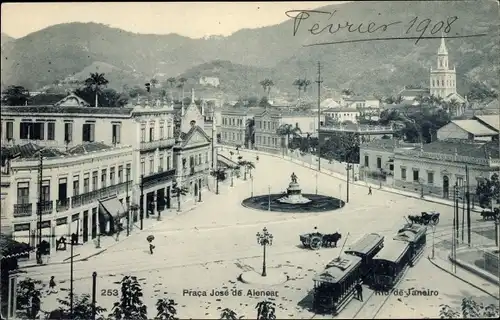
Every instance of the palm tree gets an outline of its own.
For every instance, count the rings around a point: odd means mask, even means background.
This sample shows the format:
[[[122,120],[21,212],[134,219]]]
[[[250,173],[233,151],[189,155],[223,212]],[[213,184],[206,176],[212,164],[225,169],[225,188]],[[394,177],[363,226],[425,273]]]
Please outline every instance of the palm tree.
[[[257,319],[260,320],[274,320],[276,319],[275,310],[276,303],[269,301],[261,301],[256,305],[257,313]]]
[[[265,93],[266,92],[267,92],[268,85],[269,79],[265,79],[261,81],[260,80],[260,85],[261,85]]]
[[[297,86],[298,92],[298,101],[300,101],[300,94],[302,89],[304,85],[304,83],[302,79],[296,79],[293,83],[294,86]]]
[[[177,80],[173,77],[171,77],[167,79],[167,83],[169,84],[170,89],[170,93],[172,96],[172,89],[174,88],[176,81]]]
[[[268,101],[271,100],[270,97],[270,92],[272,87],[275,86],[275,83],[273,82],[274,81],[269,79],[268,81],[267,88]]]
[[[306,79],[301,80],[303,81],[303,88],[304,94],[307,90],[307,86],[308,88],[311,84],[311,81]]]
[[[156,86],[159,82],[157,79],[153,78],[150,80],[150,82],[153,88],[156,88]]]
[[[178,210],[179,212],[181,209],[181,196],[184,195],[184,196],[188,194],[189,190],[185,187],[183,187],[179,186],[177,182],[174,182],[172,186],[172,190],[175,198],[176,197],[177,198]]]
[[[290,142],[290,137],[294,136],[295,137],[300,137],[299,133],[302,133],[300,128],[298,126],[294,126],[290,124],[282,124],[277,130],[277,134],[282,137],[282,142],[283,154],[284,156],[285,150],[288,146]],[[284,137],[286,137],[286,144],[283,140]]]
[[[342,89],[341,91],[342,95],[347,96],[351,96],[355,93],[352,90],[347,88],[348,89]]]
[[[226,173],[224,169],[218,168],[211,173],[216,179],[216,194],[219,194],[219,181],[224,181],[226,178]]]
[[[177,320],[178,318],[174,316],[178,313],[177,312],[176,308],[177,304],[174,300],[165,298],[163,299],[158,299],[157,303],[156,304],[157,312],[157,316],[153,319],[158,320]]]
[[[235,311],[231,310],[233,309],[226,308],[222,310],[220,317],[221,320],[234,320],[241,319],[244,317],[242,316],[238,317],[238,316]]]
[[[252,169],[255,169],[255,166],[253,162],[244,160],[240,160],[238,163],[240,166],[245,168],[244,175],[244,179],[246,182],[247,178],[247,172],[251,172]]]
[[[95,107],[98,107],[98,95],[101,91],[101,86],[106,86],[109,82],[104,76],[106,75],[103,73],[99,73],[95,72],[97,73],[91,73],[89,79],[88,77],[85,81],[85,87],[90,88],[95,91]]]
[[[457,109],[462,105],[455,99],[451,99],[448,103],[445,104],[448,111],[448,112],[452,112],[458,115]]]
[[[184,90],[185,84],[187,81],[187,79],[183,77],[180,77],[182,78],[177,79],[178,83],[177,88],[180,88],[182,91],[182,98],[181,102],[182,101],[184,100]]]
[[[246,130],[245,131],[245,139],[246,147],[249,148],[253,148],[255,136],[255,122],[253,118],[249,118],[251,119],[247,119],[245,125]]]

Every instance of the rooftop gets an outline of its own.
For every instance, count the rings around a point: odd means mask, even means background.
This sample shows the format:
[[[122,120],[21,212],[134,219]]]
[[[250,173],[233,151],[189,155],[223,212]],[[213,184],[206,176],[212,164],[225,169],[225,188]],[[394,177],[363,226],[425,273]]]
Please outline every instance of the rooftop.
[[[403,96],[414,96],[430,94],[430,92],[429,88],[421,88],[409,89],[405,88],[399,92],[398,95]]]
[[[361,144],[360,148],[367,148],[380,150],[391,151],[398,147],[400,148],[403,147],[416,147],[420,145],[421,144],[417,144],[407,143],[399,140],[391,139],[376,139],[369,142],[366,142]]]
[[[433,153],[446,154],[454,155],[455,153],[460,156],[464,156],[476,158],[488,159],[489,157],[497,159],[499,158],[499,150],[498,141],[494,141],[483,143],[467,140],[454,140],[451,139],[447,140],[437,141],[427,144],[423,145],[423,152]]]
[[[75,155],[83,154],[96,151],[107,150],[113,148],[101,142],[85,142],[85,143],[75,146],[68,150],[68,154]]]
[[[462,129],[470,133],[478,136],[485,135],[497,135],[498,133],[490,129],[477,120],[452,120],[451,122],[453,123]]]
[[[500,131],[500,117],[497,113],[497,115],[479,115],[474,117],[479,120],[481,122],[497,130],[498,131]]]
[[[322,111],[326,113],[343,112],[360,112],[356,109],[352,108],[332,108]]]

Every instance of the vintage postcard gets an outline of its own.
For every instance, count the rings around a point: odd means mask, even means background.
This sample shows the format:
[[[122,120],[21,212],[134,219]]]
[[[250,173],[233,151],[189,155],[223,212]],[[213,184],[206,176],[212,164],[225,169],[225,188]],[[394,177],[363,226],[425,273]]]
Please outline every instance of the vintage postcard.
[[[500,209],[499,4],[494,0],[466,1],[143,2],[3,3],[1,9],[1,102],[0,319],[146,320],[151,319],[344,319],[499,318]]]

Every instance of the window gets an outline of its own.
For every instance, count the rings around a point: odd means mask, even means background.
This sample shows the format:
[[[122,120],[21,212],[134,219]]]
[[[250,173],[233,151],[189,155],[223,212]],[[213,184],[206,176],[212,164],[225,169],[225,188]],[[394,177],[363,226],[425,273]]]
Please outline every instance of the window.
[[[88,193],[90,192],[89,175],[88,173],[84,175],[84,186],[83,186],[84,188],[83,193],[86,194],[84,193]]]
[[[462,177],[457,177],[457,183],[458,187],[463,187],[464,185],[464,178]]]
[[[105,188],[106,187],[107,177],[107,171],[106,169],[102,169],[101,174],[101,188]]]
[[[414,182],[418,182],[419,180],[419,171],[414,169],[413,172],[413,180]]]
[[[123,167],[121,164],[118,168],[118,183],[122,183],[123,181]]]
[[[110,185],[114,185],[115,183],[115,167],[111,167],[113,168],[110,168]]]
[[[141,175],[144,175],[146,170],[145,169],[145,160],[143,157],[141,160]]]
[[[112,127],[112,143],[115,144],[120,144],[121,142],[121,125],[119,124],[113,124]]]
[[[129,181],[130,181],[131,177],[131,164],[126,164],[126,180]]]
[[[82,127],[82,140],[85,142],[94,142],[95,140],[95,124],[91,123],[84,123]]]
[[[31,137],[32,140],[44,140],[44,125],[46,124],[38,122],[33,124],[34,131],[32,136]]]
[[[369,157],[370,156],[366,155],[364,157],[364,165],[365,167],[369,167]]]
[[[160,155],[159,159],[158,168],[158,172],[163,172],[163,167],[164,159],[163,155]]]
[[[42,204],[44,202],[50,201],[50,180],[44,180],[46,181],[42,181],[41,200]]]
[[[202,156],[200,153],[198,156],[198,164],[199,166],[202,162]]]
[[[73,196],[75,196],[79,195],[79,175],[78,177],[77,175],[73,177]]]
[[[154,133],[154,129],[155,128],[151,127],[149,129],[149,141],[151,142],[155,140]]]
[[[401,168],[401,178],[402,180],[406,180],[406,168]]]
[[[150,158],[149,163],[149,174],[153,174],[154,172],[154,158]]]
[[[434,173],[432,172],[428,172],[427,175],[427,183],[429,184],[433,184],[434,180]]]
[[[64,126],[64,136],[65,142],[69,142],[68,143],[72,141],[73,125],[73,123],[65,123]]]
[[[208,153],[207,151],[205,154],[205,163],[208,163],[209,160]]]
[[[98,171],[94,171],[92,174],[92,191],[94,191],[98,189]]]
[[[164,126],[164,123],[160,123],[160,137],[158,138],[163,139],[165,138]]]
[[[141,138],[140,142],[145,142],[146,140],[146,129],[144,124],[142,125],[141,126]]]
[[[13,122],[7,122],[6,125],[6,139],[8,140],[12,140],[13,138]]]
[[[17,194],[17,204],[25,204],[29,203],[29,182],[20,182],[18,183]]]
[[[47,140],[55,140],[55,124],[54,122],[51,122],[47,123]]]
[[[167,125],[167,138],[171,138],[172,136],[172,126],[170,122]]]
[[[167,156],[167,162],[166,166],[167,170],[170,170],[171,166],[171,157],[169,156]]]
[[[382,159],[379,157],[377,157],[377,169],[381,169],[382,167]]]

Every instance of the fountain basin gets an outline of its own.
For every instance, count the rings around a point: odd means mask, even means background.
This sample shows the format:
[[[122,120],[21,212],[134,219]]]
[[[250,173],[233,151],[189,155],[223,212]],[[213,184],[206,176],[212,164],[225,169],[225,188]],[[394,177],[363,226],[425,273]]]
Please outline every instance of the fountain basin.
[[[337,198],[323,195],[311,194],[303,194],[303,197],[309,202],[300,203],[283,201],[284,198],[291,197],[283,194],[272,194],[270,195],[261,195],[248,198],[243,200],[241,204],[245,207],[265,211],[299,213],[308,213],[332,211],[341,208],[345,205],[345,202]]]

